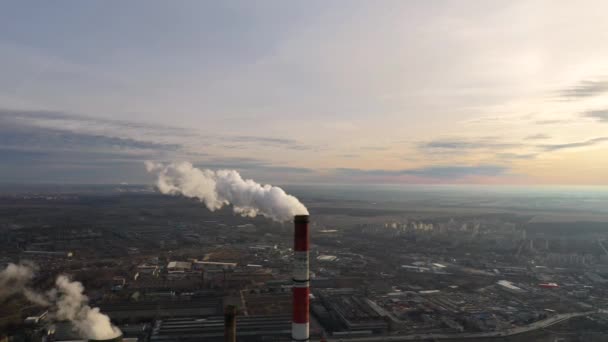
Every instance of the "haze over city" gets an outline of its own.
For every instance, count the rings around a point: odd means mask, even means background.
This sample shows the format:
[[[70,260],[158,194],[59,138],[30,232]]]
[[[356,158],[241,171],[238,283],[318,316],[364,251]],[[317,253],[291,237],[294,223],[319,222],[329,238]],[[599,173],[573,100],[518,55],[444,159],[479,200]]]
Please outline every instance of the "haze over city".
[[[608,185],[608,25],[606,1],[563,2],[549,1],[332,1],[226,1],[216,2],[194,1],[108,1],[7,1],[0,6],[0,181],[4,183],[150,183],[144,161],[188,161],[199,167],[239,170],[244,176],[271,183],[352,183],[542,185]]]

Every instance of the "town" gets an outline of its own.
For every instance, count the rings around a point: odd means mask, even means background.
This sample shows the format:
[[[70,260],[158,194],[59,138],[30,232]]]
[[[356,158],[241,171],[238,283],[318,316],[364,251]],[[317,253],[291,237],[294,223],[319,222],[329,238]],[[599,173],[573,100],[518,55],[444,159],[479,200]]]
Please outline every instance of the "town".
[[[569,224],[530,223],[530,216],[509,213],[463,214],[402,211],[357,203],[349,208],[310,201],[310,335],[312,340],[338,341],[429,340],[464,341],[471,338],[488,338],[507,341],[521,336],[547,338],[576,330],[591,342],[607,325],[608,255],[602,223],[577,223],[575,238]],[[138,341],[218,341],[224,338],[224,308],[235,306],[239,341],[288,341],[291,337],[293,250],[293,223],[277,223],[261,217],[247,218],[233,214],[229,207],[212,213],[202,207],[198,201],[179,197],[161,196],[146,188],[127,188],[104,192],[7,194],[0,199],[1,258],[4,264],[26,260],[38,266],[34,285],[42,289],[59,274],[67,274],[84,285],[91,307],[98,307],[123,333],[122,339]],[[21,339],[63,341],[78,339],[69,323],[49,320],[45,309],[14,295],[3,304],[0,314],[1,331]]]

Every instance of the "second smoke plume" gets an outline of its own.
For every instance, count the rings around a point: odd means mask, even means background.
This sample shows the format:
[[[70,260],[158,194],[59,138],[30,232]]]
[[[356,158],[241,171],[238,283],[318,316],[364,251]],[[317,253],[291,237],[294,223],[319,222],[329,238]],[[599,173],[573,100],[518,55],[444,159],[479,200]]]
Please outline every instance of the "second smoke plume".
[[[192,198],[196,198],[203,202],[209,210],[213,211],[221,208],[225,205],[231,204],[235,212],[243,216],[255,217],[261,215],[280,222],[291,220],[296,215],[308,215],[307,209],[297,198],[288,194],[279,187],[268,185],[263,185],[249,179],[243,179],[236,170],[218,170],[200,169],[187,162],[166,164],[146,162],[147,171],[157,174],[157,187],[162,194],[181,195]]]
[[[22,294],[32,303],[40,306],[49,308],[49,318],[54,321],[70,320],[82,338],[88,339],[101,340],[111,339],[121,335],[121,331],[117,327],[113,326],[108,316],[100,312],[98,308],[93,308],[88,305],[88,299],[84,293],[84,286],[79,282],[73,281],[63,275],[58,276],[53,288],[45,292],[33,290],[30,286],[38,267],[30,263],[14,264],[10,263],[4,270],[0,270],[0,305],[9,297],[18,294]]]

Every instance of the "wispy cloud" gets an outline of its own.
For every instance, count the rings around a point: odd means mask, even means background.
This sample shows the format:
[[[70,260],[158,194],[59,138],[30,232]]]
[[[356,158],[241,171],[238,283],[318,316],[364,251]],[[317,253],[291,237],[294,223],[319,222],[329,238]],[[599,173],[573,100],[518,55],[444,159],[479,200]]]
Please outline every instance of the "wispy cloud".
[[[555,144],[551,144],[539,145],[538,147],[546,151],[555,151],[574,148],[586,147],[590,146],[597,145],[604,142],[608,142],[608,137],[597,137],[599,138],[590,139],[585,141],[569,143]]]
[[[5,181],[30,182],[93,183],[111,183],[141,179],[141,163],[148,159],[157,159],[179,154],[182,148],[180,144],[116,136],[57,128],[62,125],[38,125],[38,120],[63,120],[67,118],[81,120],[78,117],[47,112],[26,112],[0,111],[0,159],[2,163],[0,170],[0,176]]]
[[[76,114],[57,111],[39,110],[22,110],[0,109],[0,118],[29,125],[66,127],[66,123],[77,128],[83,128],[112,129],[123,130],[127,129],[145,131],[151,132],[157,135],[174,134],[178,134],[182,136],[191,135],[195,132],[190,129],[165,125],[158,125],[147,123],[113,119],[100,118]]]
[[[536,115],[533,113],[528,113],[526,114],[519,114],[515,115],[511,114],[500,115],[488,116],[483,116],[465,120],[463,123],[468,125],[485,124],[494,124],[517,123],[527,122]]]
[[[219,157],[206,157],[195,165],[202,168],[221,169],[236,169],[240,171],[266,171],[279,172],[302,173],[313,173],[314,169],[299,167],[290,167],[282,165],[276,165],[267,161],[259,159],[242,157]]]
[[[137,182],[141,181],[142,173],[142,165],[145,160],[158,157],[157,153],[146,151],[140,151],[136,153],[128,153],[123,151],[109,152],[82,150],[68,150],[12,148],[0,147],[0,159],[2,163],[0,170],[1,177],[3,182],[49,183],[117,183],[122,181]]]
[[[319,147],[303,144],[294,139],[281,138],[277,137],[254,136],[239,135],[235,136],[228,136],[216,137],[216,139],[227,143],[221,146],[231,149],[243,149],[249,147],[253,144],[260,146],[272,147],[303,151],[308,150],[314,150],[319,149]]]
[[[519,154],[517,153],[500,153],[496,155],[498,156],[497,157],[501,159],[512,159],[527,160],[536,158],[539,155],[536,153]]]
[[[386,146],[364,146],[359,148],[362,150],[367,151],[381,151],[388,150],[388,147]]]
[[[499,150],[507,149],[521,146],[521,144],[502,141],[500,139],[493,137],[484,137],[486,138],[470,139],[457,138],[447,139],[440,139],[421,143],[417,146],[421,149],[429,151],[449,152],[486,149]]]
[[[524,139],[527,140],[542,140],[549,139],[552,137],[546,134],[538,133],[540,134],[535,134],[526,136]]]
[[[504,174],[508,169],[508,167],[496,165],[478,165],[476,166],[437,166],[422,168],[407,170],[404,171],[407,174],[425,177],[438,178],[444,179],[447,178],[461,178],[471,176],[496,176]]]
[[[278,138],[258,136],[231,136],[229,139],[236,142],[253,142],[267,144],[278,144],[283,145],[296,144],[297,142],[292,139]]]
[[[604,109],[606,110],[595,110],[586,112],[582,115],[585,117],[596,119],[597,121],[604,122],[608,122],[608,109]]]
[[[583,80],[576,85],[559,91],[559,97],[567,99],[572,99],[585,98],[595,96],[604,93],[608,91],[608,80],[595,81],[597,80]]]
[[[457,179],[474,176],[497,176],[505,174],[510,168],[500,165],[476,165],[472,166],[432,166],[419,168],[395,170],[375,169],[370,170],[347,168],[338,168],[333,171],[339,175],[352,176],[415,176],[425,178],[438,179],[442,180]]]
[[[177,151],[181,146],[178,144],[172,144],[103,135],[101,134],[90,134],[75,132],[67,130],[56,129],[40,127],[29,125],[21,125],[0,120],[0,146],[24,149],[51,150],[104,150],[108,149],[121,150],[135,149],[150,150]]]
[[[115,119],[98,118],[77,114],[57,111],[39,110],[22,110],[0,109],[0,120],[17,126],[52,130],[59,131],[68,131],[74,134],[82,134],[102,137],[111,134],[119,140],[148,140],[158,142],[160,149],[165,145],[179,146],[184,149],[197,149],[205,145],[230,150],[242,150],[257,147],[279,148],[299,151],[320,150],[322,147],[303,144],[293,139],[276,137],[245,135],[228,135],[204,134],[194,129]],[[175,141],[179,143],[170,144],[163,141]],[[130,136],[145,137],[146,139],[136,138],[130,138]],[[115,141],[114,144],[119,145],[123,141]]]
[[[534,123],[540,125],[546,125],[563,124],[567,124],[579,121],[575,118],[569,118],[567,119],[547,119],[537,120],[532,123]]]

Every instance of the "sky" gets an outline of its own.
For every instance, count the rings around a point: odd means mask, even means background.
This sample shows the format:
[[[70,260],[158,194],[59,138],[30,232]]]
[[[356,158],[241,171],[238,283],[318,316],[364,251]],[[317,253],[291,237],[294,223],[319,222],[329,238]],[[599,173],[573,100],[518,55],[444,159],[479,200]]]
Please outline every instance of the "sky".
[[[11,0],[0,3],[0,183],[144,183],[149,181],[143,161],[189,161],[200,167],[237,169],[246,177],[277,183],[518,184],[608,185],[608,26],[606,1],[263,1],[78,1],[45,1]]]

